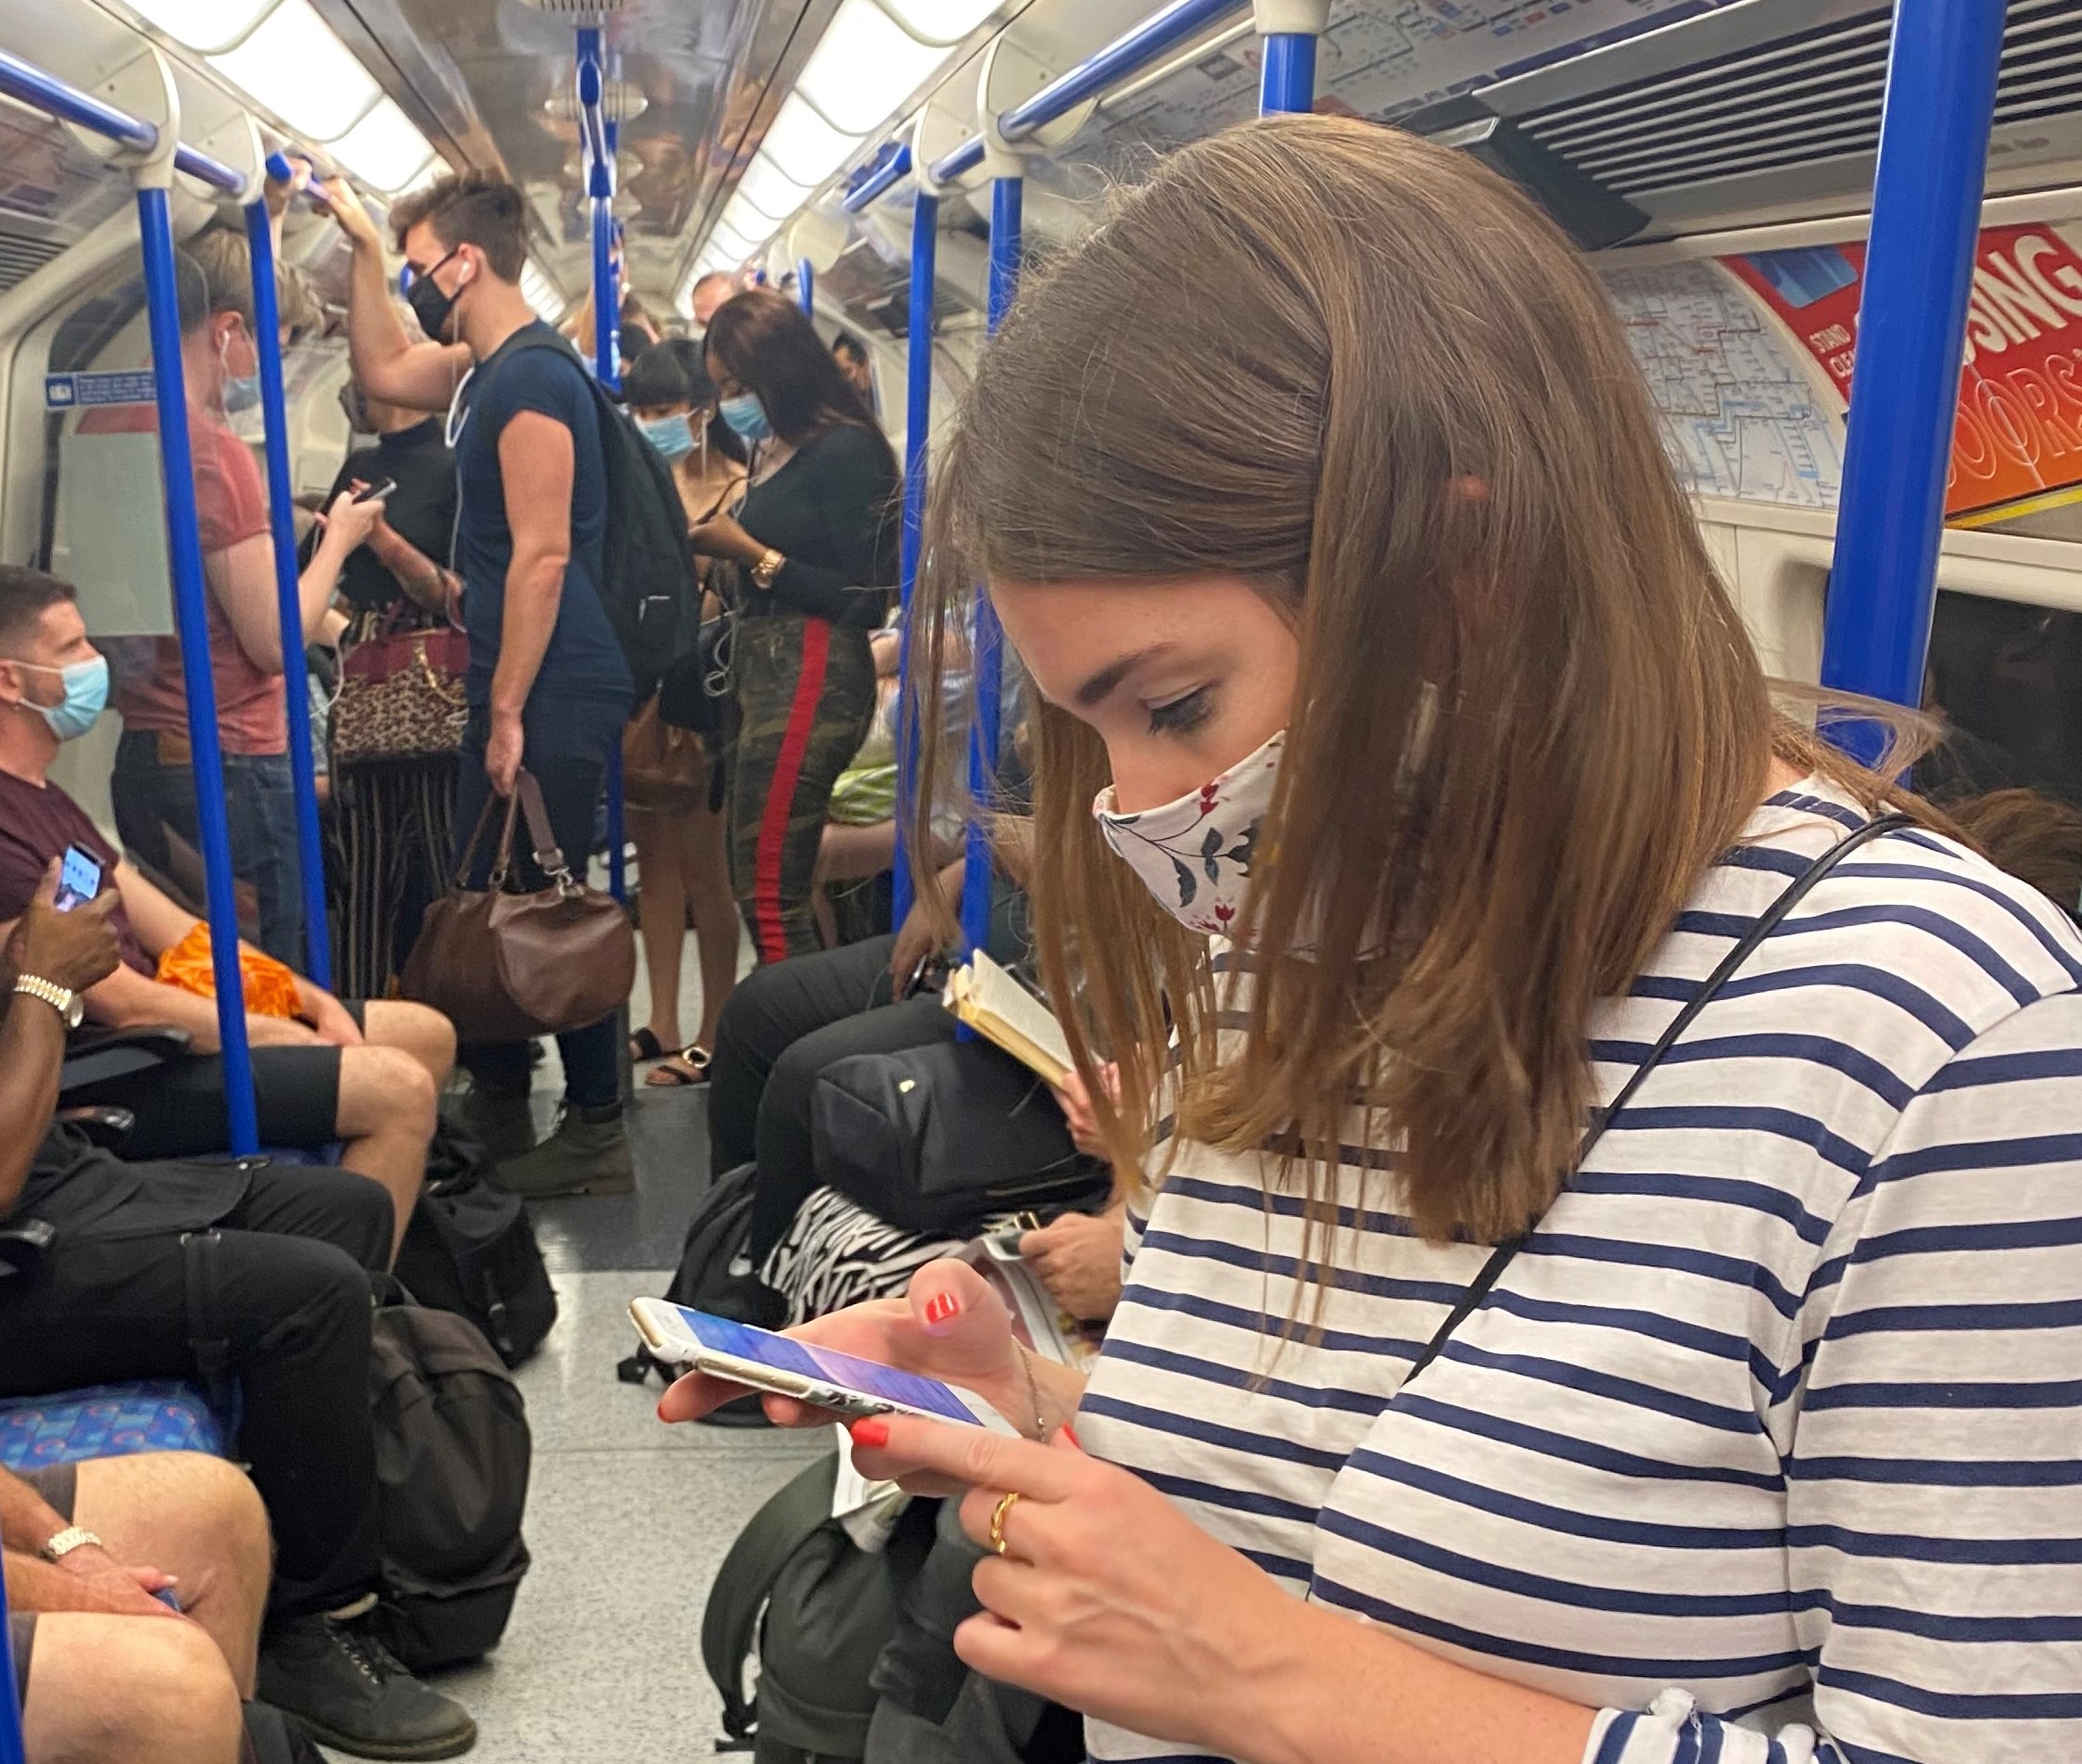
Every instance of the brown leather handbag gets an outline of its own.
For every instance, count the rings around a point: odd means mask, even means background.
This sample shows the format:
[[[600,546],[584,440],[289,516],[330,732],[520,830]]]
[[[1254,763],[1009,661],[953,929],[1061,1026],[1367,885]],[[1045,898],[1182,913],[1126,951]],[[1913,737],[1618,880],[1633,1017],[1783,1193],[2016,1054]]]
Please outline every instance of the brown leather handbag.
[[[506,805],[501,835],[486,888],[471,889],[468,881],[498,799],[488,799],[448,895],[429,907],[400,983],[403,996],[431,1005],[449,1017],[463,1043],[508,1041],[585,1028],[609,1015],[628,998],[635,975],[636,944],[628,917],[615,899],[574,878],[555,843],[539,784],[524,768]],[[525,814],[535,859],[549,885],[533,892],[511,891],[516,818]]]

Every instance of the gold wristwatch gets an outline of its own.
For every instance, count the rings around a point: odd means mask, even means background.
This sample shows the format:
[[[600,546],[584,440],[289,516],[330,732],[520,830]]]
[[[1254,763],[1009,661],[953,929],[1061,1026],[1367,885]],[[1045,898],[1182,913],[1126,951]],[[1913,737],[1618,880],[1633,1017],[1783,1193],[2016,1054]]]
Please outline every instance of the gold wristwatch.
[[[780,569],[786,562],[784,555],[777,550],[768,547],[749,573],[755,586],[762,591],[770,590]]]
[[[68,1031],[79,1028],[83,1017],[83,1002],[79,994],[41,977],[25,974],[16,977],[13,987],[14,993],[37,998],[57,1011]]]

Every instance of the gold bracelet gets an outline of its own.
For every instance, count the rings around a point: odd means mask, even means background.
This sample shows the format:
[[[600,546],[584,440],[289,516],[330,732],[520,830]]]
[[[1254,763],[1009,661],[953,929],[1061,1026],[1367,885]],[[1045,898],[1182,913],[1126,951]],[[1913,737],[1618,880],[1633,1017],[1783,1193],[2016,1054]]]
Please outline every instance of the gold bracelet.
[[[1013,1342],[1015,1352],[1024,1375],[1030,1402],[1035,1417],[1035,1442],[1046,1442],[1048,1436],[1048,1430],[1042,1406],[1037,1378],[1034,1369],[1031,1353],[1015,1339]]]

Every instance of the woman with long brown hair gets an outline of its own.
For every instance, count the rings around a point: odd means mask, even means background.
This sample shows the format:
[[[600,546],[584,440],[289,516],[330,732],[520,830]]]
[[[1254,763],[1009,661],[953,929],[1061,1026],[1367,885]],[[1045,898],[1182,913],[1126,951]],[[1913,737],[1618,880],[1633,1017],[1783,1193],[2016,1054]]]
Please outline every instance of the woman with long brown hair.
[[[1072,1046],[1120,1155],[1142,1165],[1124,1296],[1090,1385],[1016,1347],[1001,1309],[965,1267],[935,1263],[900,1301],[839,1313],[803,1334],[981,1391],[1028,1441],[902,1416],[855,1426],[860,1467],[965,1495],[963,1523],[989,1549],[957,1647],[975,1669],[1084,1709],[1095,1758],[1377,1764],[1645,1764],[2071,1758],[2077,1751],[2074,1540],[2082,1530],[2082,940],[2047,902],[1936,831],[1936,816],[1775,715],[1746,634],[1707,558],[1618,324],[1587,267],[1520,195],[1465,157],[1362,122],[1286,117],[1183,149],[1019,299],[940,458],[918,658],[930,756],[940,615],[982,578],[1037,691],[1034,899],[1051,995],[1082,1001]],[[693,1378],[666,1400],[677,1418],[729,1393]],[[1093,1079],[1104,1057],[1119,1062],[1119,1107]]]

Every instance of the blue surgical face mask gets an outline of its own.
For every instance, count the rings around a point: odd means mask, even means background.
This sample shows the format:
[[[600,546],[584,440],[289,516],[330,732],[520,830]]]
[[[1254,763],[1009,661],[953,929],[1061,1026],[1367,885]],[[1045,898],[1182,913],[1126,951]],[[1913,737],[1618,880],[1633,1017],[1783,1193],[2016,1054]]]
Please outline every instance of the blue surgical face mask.
[[[758,396],[751,393],[743,393],[719,401],[719,412],[727,425],[741,438],[748,441],[758,442],[770,438],[773,433],[768,415]]]
[[[684,413],[677,413],[649,420],[640,420],[638,425],[647,440],[669,462],[676,462],[694,451],[695,440],[689,416]]]
[[[247,375],[233,375],[228,370],[228,348],[231,333],[221,335],[219,345],[220,362],[225,368],[221,381],[222,407],[226,414],[235,414],[256,407],[260,401],[260,378],[257,366],[253,374]]]
[[[95,724],[107,705],[109,691],[109,666],[105,657],[97,656],[58,667],[17,661],[14,665],[40,672],[59,674],[64,685],[64,697],[57,705],[23,705],[40,712],[59,742],[83,736]]]

